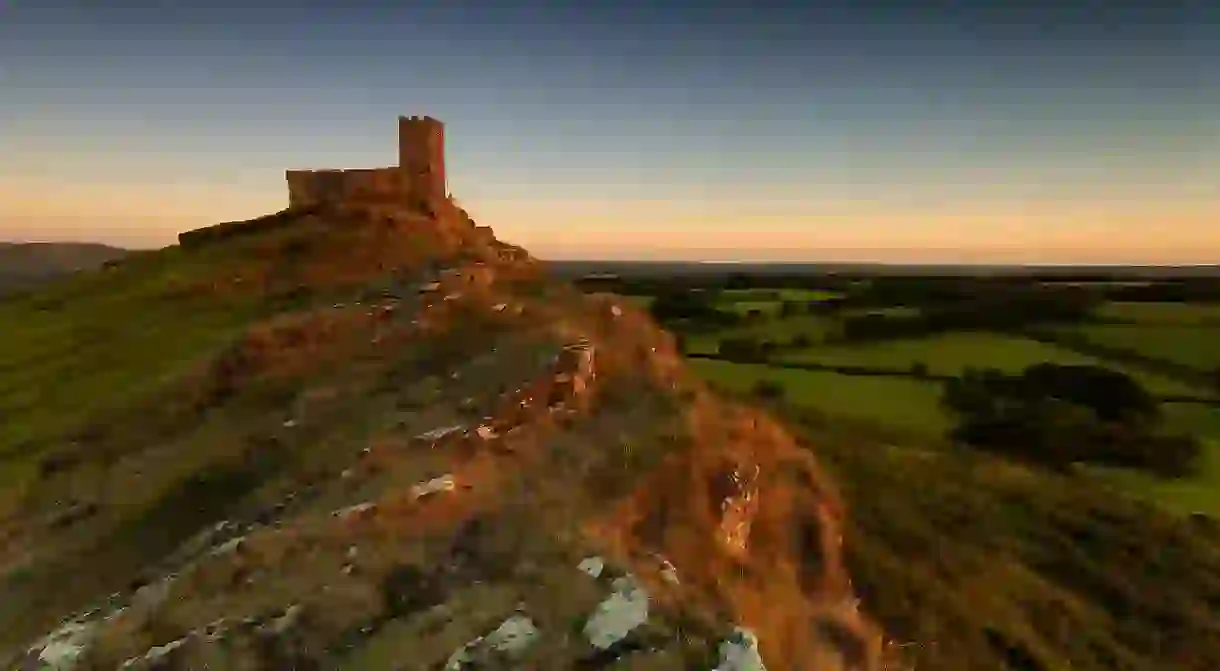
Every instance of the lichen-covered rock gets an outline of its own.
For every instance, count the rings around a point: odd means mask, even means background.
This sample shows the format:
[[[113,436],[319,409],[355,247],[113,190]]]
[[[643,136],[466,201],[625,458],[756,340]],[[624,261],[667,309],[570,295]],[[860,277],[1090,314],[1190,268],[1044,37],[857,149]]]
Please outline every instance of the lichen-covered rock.
[[[33,646],[29,651],[31,656],[37,654],[35,668],[41,671],[69,671],[76,668],[79,661],[85,654],[92,642],[96,632],[96,624],[91,622],[72,621],[66,623]]]
[[[477,669],[499,668],[498,663],[504,661],[510,661],[520,658],[539,636],[538,630],[531,619],[523,615],[514,615],[506,620],[495,630],[487,635],[471,641],[457,651],[450,657],[445,666],[445,671],[467,671]]]
[[[721,644],[719,649],[721,661],[713,671],[767,671],[758,649],[758,641],[755,635],[748,630],[740,627],[735,629]]]
[[[601,649],[607,649],[626,637],[630,632],[647,621],[649,609],[649,595],[636,581],[633,576],[629,575],[616,579],[612,584],[613,593],[599,605],[584,627],[584,633],[594,647]]]
[[[599,577],[604,569],[604,560],[600,557],[595,556],[584,559],[580,562],[576,568],[594,578]]]
[[[410,490],[411,499],[417,499],[441,492],[447,491],[451,491],[455,488],[456,484],[454,477],[450,474],[435,478],[426,482],[412,486]]]

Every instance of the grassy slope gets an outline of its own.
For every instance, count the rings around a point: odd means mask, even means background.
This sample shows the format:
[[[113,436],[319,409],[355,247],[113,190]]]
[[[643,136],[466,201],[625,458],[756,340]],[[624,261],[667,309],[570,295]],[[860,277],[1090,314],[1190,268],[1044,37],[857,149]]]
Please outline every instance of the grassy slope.
[[[796,411],[788,413],[843,487],[853,522],[847,537],[850,569],[869,609],[897,639],[912,642],[908,650],[920,669],[1089,669],[1206,670],[1220,667],[1220,536],[1219,532],[1113,495],[1091,480],[1038,473],[982,456],[917,450],[871,442],[815,415]]]
[[[36,293],[0,300],[0,323],[11,325],[0,332],[0,425],[0,482],[11,497],[31,477],[34,462],[41,454],[92,419],[150,395],[233,337],[260,307],[252,301],[222,299],[199,285],[203,278],[217,276],[226,263],[233,263],[234,249],[223,257],[207,253],[185,256],[176,248],[134,258],[120,268],[84,274],[59,281]]]

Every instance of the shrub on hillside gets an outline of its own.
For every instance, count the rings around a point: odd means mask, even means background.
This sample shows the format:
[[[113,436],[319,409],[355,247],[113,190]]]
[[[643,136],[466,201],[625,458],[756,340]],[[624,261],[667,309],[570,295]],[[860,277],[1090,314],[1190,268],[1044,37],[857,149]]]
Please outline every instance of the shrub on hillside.
[[[1038,364],[1017,375],[1008,375],[996,370],[971,370],[947,383],[941,400],[960,420],[951,432],[952,440],[1061,471],[1077,461],[1144,470],[1167,478],[1189,475],[1197,465],[1202,446],[1193,437],[1164,435],[1156,430],[1158,411],[1157,403],[1136,381],[1122,373],[1091,366],[1069,366]]]
[[[779,400],[784,397],[785,391],[783,387],[778,383],[773,380],[758,380],[753,386],[752,392],[755,396],[761,399],[770,401]]]
[[[762,345],[756,339],[745,337],[728,337],[721,340],[718,344],[718,352],[720,356],[729,361],[742,362],[759,362],[765,360],[766,354]]]

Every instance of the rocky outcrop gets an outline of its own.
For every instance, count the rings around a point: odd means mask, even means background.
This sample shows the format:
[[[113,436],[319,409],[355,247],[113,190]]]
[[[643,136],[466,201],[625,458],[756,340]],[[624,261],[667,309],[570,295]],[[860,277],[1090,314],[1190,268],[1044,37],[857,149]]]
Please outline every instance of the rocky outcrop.
[[[618,660],[655,654],[660,669],[688,644],[677,622],[696,621],[717,671],[805,669],[877,671],[880,634],[860,612],[842,560],[843,506],[811,454],[768,416],[718,399],[687,372],[672,336],[616,296],[589,296],[541,277],[538,263],[520,248],[500,242],[449,199],[430,218],[394,192],[392,174],[373,171],[366,186],[321,186],[298,177],[297,195],[316,187],[328,194],[258,221],[183,234],[183,246],[217,243],[250,232],[241,261],[216,272],[208,291],[237,286],[243,301],[292,289],[303,303],[253,324],[190,378],[191,416],[258,424],[256,447],[290,456],[283,470],[225,520],[213,519],[169,557],[141,570],[140,588],[114,595],[26,650],[27,659],[50,658],[61,668],[100,667],[334,668],[384,630],[419,654],[437,639],[450,642],[431,657],[434,668],[608,668]],[[286,387],[300,392],[277,406]],[[237,458],[217,448],[216,460]]]

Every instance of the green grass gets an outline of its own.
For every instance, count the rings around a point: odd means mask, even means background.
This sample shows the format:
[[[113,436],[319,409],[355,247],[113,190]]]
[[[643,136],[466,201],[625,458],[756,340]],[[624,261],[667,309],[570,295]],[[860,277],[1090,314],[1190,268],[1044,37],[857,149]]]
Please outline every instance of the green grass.
[[[828,336],[838,332],[838,322],[831,318],[809,315],[799,315],[783,319],[778,319],[740,326],[713,333],[704,333],[692,334],[688,336],[689,351],[693,353],[716,353],[719,340],[730,337],[749,337],[786,343],[799,335],[806,335],[813,343],[821,342]]]
[[[1046,362],[1065,364],[1087,364],[1102,365],[1129,373],[1157,394],[1190,394],[1199,391],[1190,386],[1161,376],[1128,369],[1059,347],[1015,336],[981,333],[950,333],[928,337],[852,344],[821,345],[782,354],[781,361],[880,367],[905,369],[918,362],[924,363],[932,373],[958,375],[967,367],[991,367],[1016,373],[1031,365]]]
[[[1187,514],[1195,512],[1202,512],[1220,517],[1220,441],[1214,440],[1205,441],[1206,449],[1201,472],[1198,476],[1179,480],[1160,479],[1140,471],[1094,468],[1087,469],[1101,480],[1117,487],[1129,494],[1156,504],[1176,513]]]
[[[1206,371],[1220,369],[1220,327],[1213,328],[1187,325],[1157,324],[1139,325],[1094,325],[1071,327],[1070,332],[1079,334],[1097,344],[1127,350],[1160,359],[1171,361]]]
[[[933,451],[881,444],[796,408],[785,411],[844,493],[849,517],[845,540],[849,569],[866,611],[880,620],[889,636],[904,644],[915,668],[948,671],[984,669],[1105,670],[1159,671],[1173,669],[1206,671],[1220,667],[1220,631],[1215,622],[1215,605],[1220,602],[1220,534],[1138,503],[1089,478],[1057,476],[977,454]]]
[[[837,322],[830,318],[808,315],[800,315],[784,319],[777,319],[736,327],[713,333],[695,333],[687,334],[687,352],[698,354],[715,354],[722,339],[732,337],[749,337],[787,343],[799,335],[805,335],[814,343],[820,342],[838,330]]]
[[[721,309],[743,315],[751,312],[756,311],[769,316],[774,316],[779,314],[781,307],[780,301],[770,300],[722,300],[718,302],[717,307]]]
[[[30,475],[31,460],[39,451],[92,418],[154,394],[162,386],[234,336],[258,307],[251,302],[217,300],[210,292],[185,292],[180,289],[195,278],[216,274],[215,260],[205,255],[187,256],[174,248],[132,260],[117,269],[70,278],[33,294],[0,301],[0,418],[0,487],[19,484]]]
[[[718,308],[744,314],[756,310],[766,315],[777,315],[780,311],[782,301],[808,302],[825,300],[841,296],[838,292],[819,290],[795,289],[741,289],[737,290],[725,290],[720,295]]]
[[[777,289],[736,289],[723,291],[721,295],[726,299],[733,300],[764,300],[768,301],[781,300],[810,301],[818,301],[841,297],[841,293],[827,290],[805,289],[775,288]],[[778,298],[771,298],[772,294]]]
[[[705,360],[691,360],[693,368],[716,385],[739,392],[749,391],[758,380],[767,379],[783,385],[788,402],[840,417],[936,439],[943,437],[952,420],[939,404],[940,386],[934,382],[897,378],[848,376],[834,373]],[[1036,342],[1013,337],[978,334],[951,334],[932,339],[888,342],[864,345],[811,348],[809,352],[829,351],[840,356],[805,358],[825,363],[903,367],[915,360],[925,361],[932,371],[953,374],[968,366],[991,365],[1014,373],[1033,363],[1050,360],[1066,363],[1098,363],[1090,358]],[[1199,475],[1183,480],[1163,480],[1138,473],[1103,469],[1087,469],[1105,482],[1144,500],[1156,502],[1175,512],[1209,511],[1220,515],[1220,408],[1194,404],[1165,404],[1165,428],[1201,437],[1209,447]],[[1157,394],[1189,393],[1194,390],[1170,380],[1141,373],[1134,373]]]
[[[890,317],[912,317],[920,315],[921,311],[918,307],[898,306],[890,306],[892,307],[868,308],[860,308],[845,310],[840,314],[846,317],[856,317],[868,315],[876,315]]]
[[[835,373],[776,368],[760,364],[741,364],[712,360],[690,360],[691,367],[712,383],[734,391],[749,391],[758,380],[771,380],[783,386],[786,398],[792,403],[829,413],[939,439],[948,430],[948,418],[940,406],[940,385],[933,382],[899,378],[849,376]]]
[[[1176,512],[1185,513],[1201,511],[1220,516],[1220,408],[1194,404],[1164,404],[1165,426],[1170,430],[1189,433],[1201,437],[1205,443],[1205,453],[1200,473],[1194,477],[1181,480],[1168,480],[1152,477],[1140,472],[1096,469],[1096,473],[1105,480],[1143,499],[1156,502]]]
[[[1220,304],[1202,304],[1173,302],[1155,303],[1133,302],[1111,302],[1100,307],[1095,313],[1100,318],[1130,320],[1146,324],[1189,325],[1202,326],[1220,324]]]

